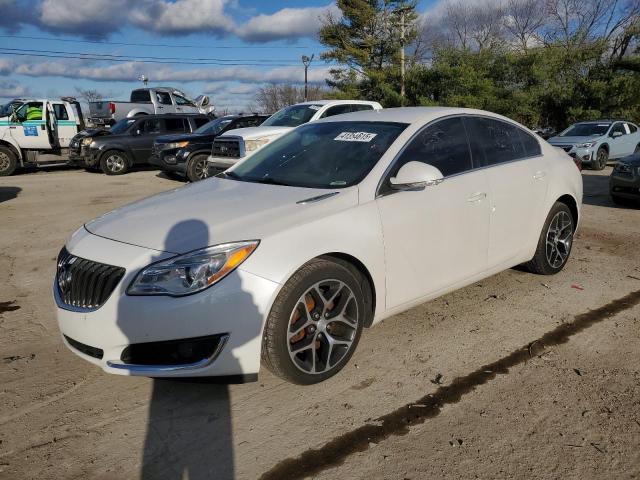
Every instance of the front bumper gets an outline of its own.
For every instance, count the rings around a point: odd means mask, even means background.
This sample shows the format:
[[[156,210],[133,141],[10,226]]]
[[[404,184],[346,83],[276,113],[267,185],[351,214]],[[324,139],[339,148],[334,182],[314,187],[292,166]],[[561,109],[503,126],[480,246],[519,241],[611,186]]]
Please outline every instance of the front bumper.
[[[186,163],[190,152],[186,152],[180,149],[155,150],[155,148],[149,160],[149,163],[166,171],[177,172],[182,174],[186,174]]]
[[[225,170],[236,164],[242,158],[232,157],[215,157],[210,155],[207,159],[208,165],[210,170],[220,171],[221,170]]]
[[[72,239],[67,248],[74,255],[105,263],[117,263],[128,270],[106,302],[97,310],[83,310],[70,307],[62,302],[55,280],[53,287],[58,323],[65,344],[75,353],[86,360],[99,366],[108,373],[160,377],[177,377],[253,375],[259,373],[261,340],[264,323],[279,288],[279,284],[239,269],[205,291],[183,297],[153,296],[129,296],[124,292],[141,267],[173,255],[120,243],[90,234],[86,232],[79,241]],[[140,365],[126,362],[126,348],[132,345],[203,337],[220,336],[221,344],[213,354],[194,363],[182,364],[157,363]],[[101,358],[83,347],[102,350]]]
[[[618,197],[636,200],[640,200],[640,175],[636,174],[626,175],[618,175],[614,172],[610,177],[609,185],[610,195]]]

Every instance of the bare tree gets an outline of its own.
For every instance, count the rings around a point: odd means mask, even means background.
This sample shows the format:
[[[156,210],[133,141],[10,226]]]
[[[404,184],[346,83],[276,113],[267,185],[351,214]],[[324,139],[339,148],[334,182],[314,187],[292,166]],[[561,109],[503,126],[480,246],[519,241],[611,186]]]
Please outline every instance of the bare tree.
[[[504,8],[501,2],[485,2],[475,5],[470,8],[470,30],[469,35],[473,40],[478,50],[483,50],[495,46],[499,41],[503,39],[504,21]]]
[[[547,16],[545,9],[545,5],[543,0],[507,0],[504,9],[505,20],[504,25],[505,29],[509,32],[516,42],[521,51],[526,52],[531,45],[538,37],[539,30],[543,25]]]
[[[100,101],[104,97],[103,94],[96,90],[92,89],[83,89],[79,87],[75,87],[76,93],[83,99],[87,102]]]
[[[456,2],[447,3],[446,11],[443,23],[453,36],[453,42],[463,49],[469,49],[471,42],[471,25],[472,17],[471,8],[468,3],[461,1]]]
[[[304,101],[304,87],[291,84],[268,84],[259,88],[254,100],[254,104],[250,107],[252,110],[271,113],[292,104],[299,103]],[[308,86],[308,100],[310,101],[322,99],[327,96],[328,92],[323,86],[313,84]]]

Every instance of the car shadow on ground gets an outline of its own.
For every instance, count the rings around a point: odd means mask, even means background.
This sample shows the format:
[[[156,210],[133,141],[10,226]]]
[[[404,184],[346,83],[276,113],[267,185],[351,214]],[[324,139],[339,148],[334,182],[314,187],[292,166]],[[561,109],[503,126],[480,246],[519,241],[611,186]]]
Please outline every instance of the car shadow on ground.
[[[0,186],[0,203],[11,200],[17,197],[22,190],[20,187],[10,186]]]
[[[640,208],[640,202],[635,203],[631,201],[626,205],[619,205],[613,202],[609,192],[609,176],[586,174],[582,173],[583,183],[583,204],[590,205],[621,209],[636,209]]]

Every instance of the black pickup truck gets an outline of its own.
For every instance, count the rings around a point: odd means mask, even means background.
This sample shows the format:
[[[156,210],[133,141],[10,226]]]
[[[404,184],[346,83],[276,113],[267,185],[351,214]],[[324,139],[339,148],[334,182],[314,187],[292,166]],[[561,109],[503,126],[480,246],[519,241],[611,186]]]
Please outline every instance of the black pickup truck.
[[[118,175],[126,173],[135,165],[148,163],[154,141],[161,135],[172,134],[184,134],[193,132],[210,121],[211,117],[198,114],[166,114],[162,115],[144,115],[123,119],[107,130],[95,130],[77,135],[72,141],[70,147],[72,157],[87,169],[100,169],[108,175]]]
[[[211,152],[213,142],[216,137],[230,130],[258,126],[264,122],[270,115],[254,114],[252,115],[229,115],[215,119],[204,125],[192,134],[178,134],[161,136],[156,139],[149,162],[165,171],[177,173],[186,177],[193,182],[200,180],[208,176],[207,158]]]

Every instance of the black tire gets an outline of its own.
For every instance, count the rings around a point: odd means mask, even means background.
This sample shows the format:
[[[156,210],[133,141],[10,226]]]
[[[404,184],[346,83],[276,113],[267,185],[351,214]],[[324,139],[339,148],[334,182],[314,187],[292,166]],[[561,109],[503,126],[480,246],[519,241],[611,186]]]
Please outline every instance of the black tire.
[[[128,157],[124,152],[116,150],[110,150],[103,154],[100,160],[100,169],[107,175],[121,175],[128,172],[130,163]]]
[[[596,160],[593,164],[594,170],[604,170],[607,164],[609,156],[607,149],[604,147],[600,147],[597,151]]]
[[[8,176],[12,175],[15,171],[17,167],[17,158],[14,152],[9,148],[4,146],[0,146],[0,176]]]
[[[570,256],[572,246],[576,220],[568,206],[560,202],[556,202],[551,209],[545,222],[542,230],[534,257],[523,266],[532,273],[544,275],[552,275],[561,271],[564,267]],[[558,239],[559,235],[555,236],[551,231],[552,224],[559,215],[563,219],[568,219],[571,223],[563,227],[562,232],[568,234],[568,247],[564,241],[560,243]],[[553,256],[553,250],[554,246],[558,255],[562,254],[565,257],[559,262],[553,260],[559,258]]]
[[[366,314],[364,298],[360,280],[353,271],[346,266],[328,259],[318,258],[309,262],[302,267],[286,282],[275,301],[267,320],[264,331],[262,345],[262,364],[277,376],[296,384],[307,385],[324,381],[339,372],[347,363],[357,347],[362,331]],[[348,322],[331,322],[331,318],[337,318],[337,314],[329,313],[339,308],[351,317]],[[319,299],[317,290],[313,290],[314,299],[310,292],[316,284],[327,298],[337,291],[347,292],[336,294],[335,301],[328,298]],[[351,343],[347,346],[341,345],[328,346],[327,336],[334,340],[348,338]],[[296,341],[297,333],[289,339],[290,331],[302,319],[300,326],[308,325],[298,331],[304,335]],[[290,354],[289,346],[300,342],[309,346],[298,353]],[[322,371],[314,373],[308,371],[305,366],[310,360],[309,355],[313,356],[313,369],[326,368]],[[304,321],[300,309],[307,309],[310,321]],[[347,336],[340,336],[340,328],[343,328]],[[336,335],[335,326],[340,326]],[[335,347],[345,347],[341,351]],[[351,290],[353,297],[347,293]],[[323,325],[329,326],[325,331]],[[330,289],[333,284],[336,290]],[[297,357],[295,363],[292,356]],[[298,320],[293,319],[299,314]],[[330,355],[331,360],[325,360]]]
[[[208,169],[207,160],[208,156],[205,154],[197,154],[192,157],[188,162],[186,171],[187,177],[191,182],[194,182],[202,180],[208,177]]]

